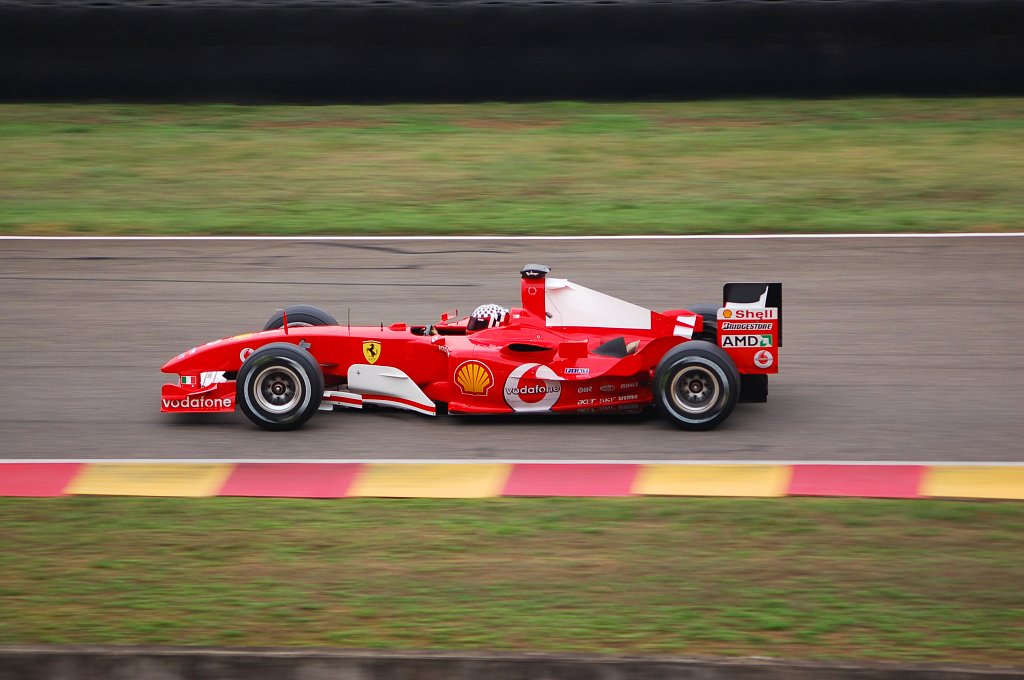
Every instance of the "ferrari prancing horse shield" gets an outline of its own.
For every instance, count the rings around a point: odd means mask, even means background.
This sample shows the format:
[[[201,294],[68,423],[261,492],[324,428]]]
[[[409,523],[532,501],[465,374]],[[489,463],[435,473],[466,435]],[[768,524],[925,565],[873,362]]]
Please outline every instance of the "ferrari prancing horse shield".
[[[364,341],[362,344],[363,355],[370,364],[375,364],[379,358],[381,349],[381,343],[377,341]]]

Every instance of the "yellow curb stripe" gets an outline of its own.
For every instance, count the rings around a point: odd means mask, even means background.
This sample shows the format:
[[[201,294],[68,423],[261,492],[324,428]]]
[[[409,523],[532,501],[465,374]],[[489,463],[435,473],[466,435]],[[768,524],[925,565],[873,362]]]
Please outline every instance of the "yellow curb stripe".
[[[348,494],[351,497],[442,498],[482,498],[498,496],[504,488],[512,466],[508,464],[370,464],[362,466]]]
[[[235,466],[231,464],[162,464],[146,463],[130,464],[99,463],[86,465],[66,490],[67,494],[92,495],[201,497],[217,495]]]
[[[768,497],[785,496],[791,475],[791,466],[785,465],[658,465],[643,465],[634,484],[633,493],[640,495]]]
[[[922,484],[921,494],[925,496],[959,498],[1016,499],[1024,499],[1024,467],[982,466],[931,466],[926,470]]]

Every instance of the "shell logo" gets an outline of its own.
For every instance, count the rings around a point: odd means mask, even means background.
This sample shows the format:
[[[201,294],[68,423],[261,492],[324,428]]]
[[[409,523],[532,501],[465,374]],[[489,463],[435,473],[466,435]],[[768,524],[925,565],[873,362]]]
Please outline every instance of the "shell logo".
[[[722,313],[723,318],[727,318],[725,319],[731,318],[733,314],[731,310],[727,309],[725,309]]]
[[[466,361],[455,370],[455,381],[466,395],[485,396],[493,382],[493,375],[488,367],[479,361]]]

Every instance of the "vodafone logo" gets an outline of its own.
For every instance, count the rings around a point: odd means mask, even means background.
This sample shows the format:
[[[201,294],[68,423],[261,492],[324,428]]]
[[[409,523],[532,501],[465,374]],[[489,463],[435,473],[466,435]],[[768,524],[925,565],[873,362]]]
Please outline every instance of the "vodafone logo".
[[[240,352],[239,357],[242,362],[246,361],[255,351],[253,348],[245,347]]]
[[[765,350],[761,350],[754,355],[754,364],[759,368],[766,369],[772,366],[774,362],[774,358],[771,352]]]
[[[561,394],[561,383],[552,369],[546,366],[534,363],[520,365],[514,369],[505,382],[503,392],[506,403],[516,412],[541,412],[550,410],[557,402]]]
[[[162,405],[164,409],[171,410],[219,409],[228,409],[232,408],[232,399],[230,398],[186,397],[181,399],[162,399]]]

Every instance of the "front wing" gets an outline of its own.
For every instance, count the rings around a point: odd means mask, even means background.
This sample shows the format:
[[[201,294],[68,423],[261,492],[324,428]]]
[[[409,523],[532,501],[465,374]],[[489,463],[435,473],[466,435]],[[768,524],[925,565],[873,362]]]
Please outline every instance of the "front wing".
[[[213,384],[203,388],[195,388],[174,384],[164,384],[161,393],[161,411],[175,413],[212,413],[233,412],[235,408],[235,381],[227,381]]]

